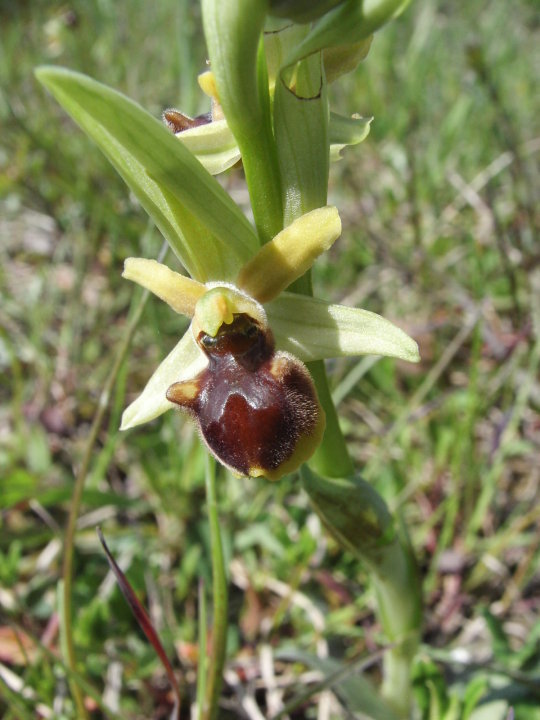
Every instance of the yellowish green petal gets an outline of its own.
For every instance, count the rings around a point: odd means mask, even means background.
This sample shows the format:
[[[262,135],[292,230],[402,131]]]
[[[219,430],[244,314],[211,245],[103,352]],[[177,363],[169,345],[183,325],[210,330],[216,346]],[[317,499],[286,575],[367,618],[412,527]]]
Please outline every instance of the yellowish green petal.
[[[166,266],[152,259],[136,258],[127,258],[124,265],[123,277],[136,283],[149,290],[163,300],[175,311],[189,317],[194,317],[196,303],[206,291],[205,285],[173,271]]]
[[[241,160],[240,151],[232,133],[225,120],[215,120],[210,123],[179,132],[176,136],[197,158],[208,172],[213,175],[221,173],[232,167]],[[334,162],[340,160],[340,152],[345,146],[357,144],[368,136],[370,119],[365,119],[355,114],[352,118],[343,119],[331,112],[330,123],[330,161]],[[349,127],[345,128],[343,121],[350,123]]]
[[[274,333],[278,347],[290,352],[305,362],[340,356],[368,355],[379,355],[398,358],[417,363],[420,359],[417,343],[399,328],[389,321],[374,313],[365,310],[327,303],[321,300],[289,293],[285,293],[266,306],[268,321]]]
[[[219,100],[215,78],[213,71],[206,71],[198,75],[197,80],[200,87],[206,95],[216,102],[219,102]]]
[[[323,252],[328,250],[341,233],[341,222],[337,209],[328,205],[305,214],[293,222],[259,250],[257,254],[242,268],[238,276],[237,285],[251,296],[263,303],[271,300],[309,269],[317,257]]]
[[[159,366],[150,379],[142,393],[123,413],[121,424],[121,430],[125,430],[150,421],[175,406],[166,399],[166,392],[169,386],[174,383],[192,378],[205,368],[208,361],[197,345],[190,330],[188,330],[180,341]]]

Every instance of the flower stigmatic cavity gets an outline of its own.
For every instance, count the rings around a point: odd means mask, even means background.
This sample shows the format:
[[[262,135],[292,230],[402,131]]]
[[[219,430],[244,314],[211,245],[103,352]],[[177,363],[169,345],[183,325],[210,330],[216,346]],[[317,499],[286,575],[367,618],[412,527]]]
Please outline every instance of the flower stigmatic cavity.
[[[275,343],[262,306],[244,294],[230,287],[217,287],[209,290],[198,302],[192,327],[196,343],[208,359],[208,366],[193,378],[172,384],[166,392],[167,399],[184,409],[195,419],[204,442],[219,461],[237,474],[255,477],[262,475],[273,481],[295,470],[312,455],[322,438],[326,418],[319,403],[312,379],[303,363],[288,353],[275,350]]]

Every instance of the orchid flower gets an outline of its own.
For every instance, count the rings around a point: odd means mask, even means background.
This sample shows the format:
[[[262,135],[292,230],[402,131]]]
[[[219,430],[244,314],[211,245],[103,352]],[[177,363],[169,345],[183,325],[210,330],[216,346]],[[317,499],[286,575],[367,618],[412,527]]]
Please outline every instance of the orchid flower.
[[[153,260],[131,258],[126,261],[124,276],[151,290],[179,313],[197,319],[206,296],[217,288],[232,308],[228,315],[220,315],[219,309],[205,318],[204,331],[215,337],[222,325],[232,322],[233,315],[243,313],[256,318],[260,326],[272,332],[277,352],[288,353],[301,363],[342,356],[372,354],[396,357],[415,362],[419,359],[416,343],[392,323],[371,312],[328,303],[323,300],[286,291],[341,234],[341,224],[337,210],[332,207],[322,207],[301,215],[261,248],[248,221],[226,193],[188,150],[155,119],[134,103],[118,93],[86,77],[65,70],[44,68],[39,70],[40,79],[98,143],[123,176],[163,233],[191,277],[179,274]],[[209,360],[198,343],[192,326],[152,375],[142,393],[124,412],[121,426],[124,430],[152,420],[175,406],[167,390],[175,384],[195,380],[207,365]],[[316,446],[315,440],[301,458],[306,459]],[[261,467],[249,469],[249,474],[261,474]]]
[[[174,385],[188,387],[190,393],[199,392],[192,383],[207,367],[209,360],[197,342],[200,330],[215,338],[222,326],[232,324],[235,317],[245,314],[255,319],[260,326],[271,329],[275,338],[276,349],[304,362],[339,356],[372,354],[396,357],[414,362],[419,359],[416,343],[396,326],[372,312],[328,303],[314,298],[282,291],[310,268],[315,259],[332,245],[341,233],[341,222],[336,208],[328,206],[314,210],[297,219],[257,252],[239,270],[234,284],[227,282],[213,282],[205,284],[175,272],[153,260],[132,257],[126,260],[123,276],[147,288],[167,303],[175,311],[193,319],[189,329],[153,374],[142,393],[123,413],[121,429],[127,429],[152,420],[176,405],[168,390]],[[279,477],[283,472],[267,473],[257,466],[244,474]],[[302,461],[310,456],[321,438],[316,433],[316,439],[300,457]],[[285,466],[289,472],[299,465],[294,463]]]
[[[211,98],[211,112],[192,118],[178,110],[171,108],[164,111],[163,120],[167,126],[211,175],[217,175],[236,165],[241,159],[241,152],[222,111],[213,73],[208,71],[198,76],[199,87]],[[354,114],[350,118],[331,112],[329,126],[330,160],[334,162],[341,160],[341,151],[346,147],[361,143],[369,134],[372,118]],[[350,54],[345,56],[329,53],[327,71],[332,74],[332,79],[339,77],[341,68],[351,69]],[[363,43],[353,54],[353,63],[364,57],[370,45]],[[276,77],[270,76],[270,91],[274,92]]]

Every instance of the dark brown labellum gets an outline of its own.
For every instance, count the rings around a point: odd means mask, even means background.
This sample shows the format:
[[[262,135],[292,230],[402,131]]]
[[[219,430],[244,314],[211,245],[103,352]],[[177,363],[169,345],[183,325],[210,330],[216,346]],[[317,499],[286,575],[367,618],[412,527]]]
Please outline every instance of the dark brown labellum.
[[[236,314],[231,324],[222,325],[215,337],[201,332],[196,340],[209,359],[208,367],[192,380],[173,384],[167,391],[167,399],[189,411],[197,421],[202,436],[209,449],[222,463],[240,475],[261,476],[276,479],[293,470],[310,457],[321,440],[325,422],[312,380],[305,366],[293,356],[283,352],[276,352],[271,332],[260,327],[256,321],[247,314]]]
[[[175,109],[171,108],[166,110],[162,113],[163,120],[169,129],[175,134],[203,125],[208,124],[212,121],[212,117],[211,113],[206,113],[193,118],[186,115]]]

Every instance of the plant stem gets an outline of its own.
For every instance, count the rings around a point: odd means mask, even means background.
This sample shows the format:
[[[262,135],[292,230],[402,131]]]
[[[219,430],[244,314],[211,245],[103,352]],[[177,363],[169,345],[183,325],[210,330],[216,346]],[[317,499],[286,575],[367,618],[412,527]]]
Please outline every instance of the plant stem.
[[[198,626],[199,639],[198,646],[199,656],[197,674],[197,686],[196,690],[197,712],[197,716],[198,720],[202,720],[202,714],[206,696],[207,650],[207,624],[206,601],[204,581],[200,578],[198,589]]]
[[[309,369],[316,385],[318,396],[326,415],[326,427],[323,439],[312,460],[313,467],[322,475],[329,477],[345,477],[354,473],[354,467],[348,451],[347,445],[340,428],[337,413],[332,400],[325,368],[323,360],[309,364]]]
[[[381,691],[382,696],[399,716],[405,720],[409,719],[412,702],[411,667],[419,644],[422,608],[421,583],[412,550],[399,532],[393,542],[381,555],[381,562],[371,567],[371,573],[377,601],[377,608],[385,634],[396,644],[383,655],[383,681]]]
[[[386,636],[395,645],[386,652],[384,658],[384,677],[382,691],[383,697],[400,718],[409,718],[411,699],[411,663],[418,645],[421,617],[421,586],[413,554],[404,533],[390,514],[385,502],[372,486],[358,477],[334,479],[319,477],[305,466],[302,470],[303,487],[309,495],[314,508],[327,529],[343,548],[353,553],[367,566],[375,591],[377,603],[377,613]]]
[[[209,521],[213,580],[213,620],[212,643],[206,690],[205,704],[202,715],[203,720],[216,720],[223,677],[223,670],[226,653],[228,600],[226,576],[217,504],[215,475],[216,471],[214,459],[208,455],[207,459],[206,482],[207,508]]]
[[[73,566],[76,525],[80,510],[84,487],[93,455],[94,448],[106,411],[109,406],[112,393],[117,377],[128,352],[134,334],[149,296],[149,292],[145,291],[138,300],[116,356],[99,398],[97,409],[90,430],[79,469],[76,475],[64,540],[64,556],[62,572],[62,604],[63,612],[60,619],[66,663],[71,673],[76,673],[76,656],[73,642],[72,587]],[[87,720],[88,716],[80,687],[70,675],[69,684],[76,706],[78,720]],[[165,243],[159,256],[165,255],[167,247]]]
[[[275,140],[272,130],[266,61],[262,44],[262,35],[267,9],[265,0],[236,0],[232,3],[219,0],[202,0],[203,22],[206,41],[213,74],[216,80],[219,98],[229,125],[239,146],[255,221],[261,243],[267,242],[282,229],[282,211],[281,184]]]

